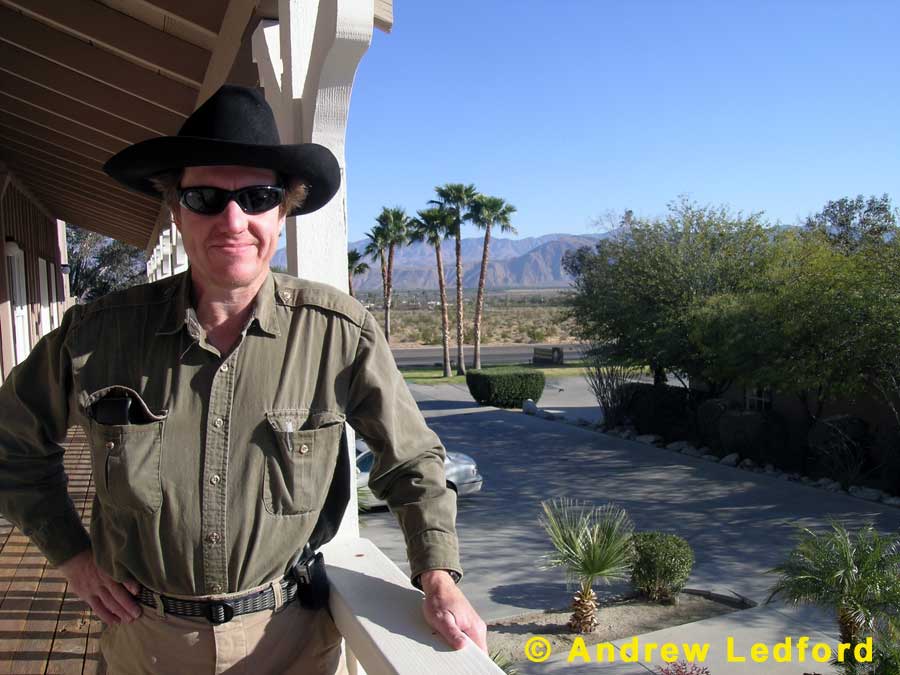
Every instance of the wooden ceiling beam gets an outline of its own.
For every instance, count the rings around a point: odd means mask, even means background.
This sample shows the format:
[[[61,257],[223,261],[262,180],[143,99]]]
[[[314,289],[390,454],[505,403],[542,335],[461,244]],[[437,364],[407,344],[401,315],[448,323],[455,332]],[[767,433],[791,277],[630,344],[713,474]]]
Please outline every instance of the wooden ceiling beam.
[[[29,103],[8,96],[0,91],[0,110],[16,117],[27,120],[90,144],[108,150],[112,155],[130,144],[126,141],[119,139],[48,110],[37,107]]]
[[[9,8],[0,6],[0,40],[75,71],[160,107],[182,115],[190,115],[196,104],[198,90],[133,63],[78,38],[61,32]]]
[[[159,135],[152,131],[74,100],[63,97],[47,89],[4,71],[0,71],[0,92],[8,96],[57,114],[65,118],[76,121],[95,130],[107,133],[130,144]]]
[[[57,132],[51,129],[14,116],[0,110],[0,128],[14,129],[25,135],[48,142],[52,145],[61,147],[93,159],[105,162],[110,156],[110,152],[66,135]]]
[[[98,211],[85,206],[68,198],[35,191],[47,204],[51,211],[57,212],[80,213],[97,222],[106,224],[109,231],[114,231],[119,234],[125,234],[133,241],[143,240],[147,235],[147,231],[143,228],[130,224],[122,223],[132,223],[133,219],[127,216],[121,216],[115,213]],[[60,219],[69,220],[64,217]],[[112,234],[108,234],[117,238]]]
[[[18,132],[12,131],[5,128],[0,128],[0,146],[29,156],[47,157],[52,162],[62,161],[80,168],[82,170],[89,170],[104,176],[102,169],[103,163],[77,154],[67,150],[24,137]]]
[[[134,97],[117,89],[6,43],[0,42],[0,70],[37,85],[66,98],[103,112],[132,122],[159,135],[175,134],[187,117],[147,103],[144,99]]]
[[[188,2],[181,0],[152,0],[152,4],[180,18],[203,28],[215,34],[219,33],[225,13],[225,5],[219,0],[195,0]]]
[[[15,9],[60,31],[80,38],[151,70],[160,72],[197,88],[202,82],[210,57],[209,52],[131,17],[91,0],[0,0],[2,4]]]

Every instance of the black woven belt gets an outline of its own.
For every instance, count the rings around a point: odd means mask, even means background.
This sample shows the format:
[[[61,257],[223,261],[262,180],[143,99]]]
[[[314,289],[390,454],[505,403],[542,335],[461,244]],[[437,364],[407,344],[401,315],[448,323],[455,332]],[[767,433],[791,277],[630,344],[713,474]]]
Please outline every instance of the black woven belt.
[[[204,617],[214,624],[226,623],[234,617],[253,612],[275,608],[275,594],[271,586],[267,586],[265,589],[225,600],[194,601],[164,596],[160,596],[164,610],[167,614],[195,617]],[[284,605],[293,601],[297,594],[297,582],[286,577],[280,581]],[[154,594],[142,586],[137,598],[139,602],[153,608],[157,607]]]

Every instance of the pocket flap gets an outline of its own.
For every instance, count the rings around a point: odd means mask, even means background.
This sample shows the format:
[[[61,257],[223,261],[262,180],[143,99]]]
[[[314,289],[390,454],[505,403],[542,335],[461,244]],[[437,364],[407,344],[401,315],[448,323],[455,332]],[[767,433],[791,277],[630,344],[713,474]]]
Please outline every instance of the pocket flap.
[[[316,429],[345,422],[345,415],[332,411],[322,410],[296,409],[268,410],[265,416],[275,432],[290,433],[302,430]]]

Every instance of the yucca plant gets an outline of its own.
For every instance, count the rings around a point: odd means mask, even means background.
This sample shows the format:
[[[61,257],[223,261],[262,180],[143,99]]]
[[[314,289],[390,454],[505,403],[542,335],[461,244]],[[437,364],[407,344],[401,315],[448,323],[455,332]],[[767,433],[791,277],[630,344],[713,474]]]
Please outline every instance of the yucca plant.
[[[633,525],[625,510],[612,504],[597,507],[590,503],[566,498],[542,501],[544,515],[538,519],[549,535],[555,551],[546,557],[546,568],[563,567],[570,582],[578,583],[579,589],[573,599],[571,617],[568,626],[573,632],[584,633],[590,632],[597,626],[597,607],[596,596],[592,587],[595,581],[605,583],[628,578],[633,560],[633,546],[632,541]]]
[[[494,663],[496,665],[507,675],[519,675],[519,671],[515,666],[513,659],[505,652],[501,650],[495,650],[490,652],[489,656]]]
[[[900,615],[900,534],[883,536],[869,523],[854,533],[849,532],[841,523],[831,521],[831,530],[821,533],[804,528],[800,531],[797,544],[784,563],[770,571],[781,575],[768,597],[767,603],[780,594],[793,604],[813,604],[834,611],[837,617],[841,641],[855,644],[885,624],[894,630]]]

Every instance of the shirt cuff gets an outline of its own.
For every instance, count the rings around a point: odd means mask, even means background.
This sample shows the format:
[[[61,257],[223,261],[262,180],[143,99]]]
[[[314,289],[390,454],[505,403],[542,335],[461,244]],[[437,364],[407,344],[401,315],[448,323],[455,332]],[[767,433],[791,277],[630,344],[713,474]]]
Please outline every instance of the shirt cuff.
[[[68,508],[61,514],[43,520],[34,524],[29,529],[23,529],[23,533],[37,546],[53,566],[57,566],[85,550],[90,549],[91,545],[90,538],[79,516],[70,503]]]
[[[407,542],[407,550],[411,571],[410,578],[417,587],[418,577],[425,571],[438,569],[450,572],[456,582],[462,578],[463,572],[459,559],[457,535],[441,531],[433,530],[421,533]]]

